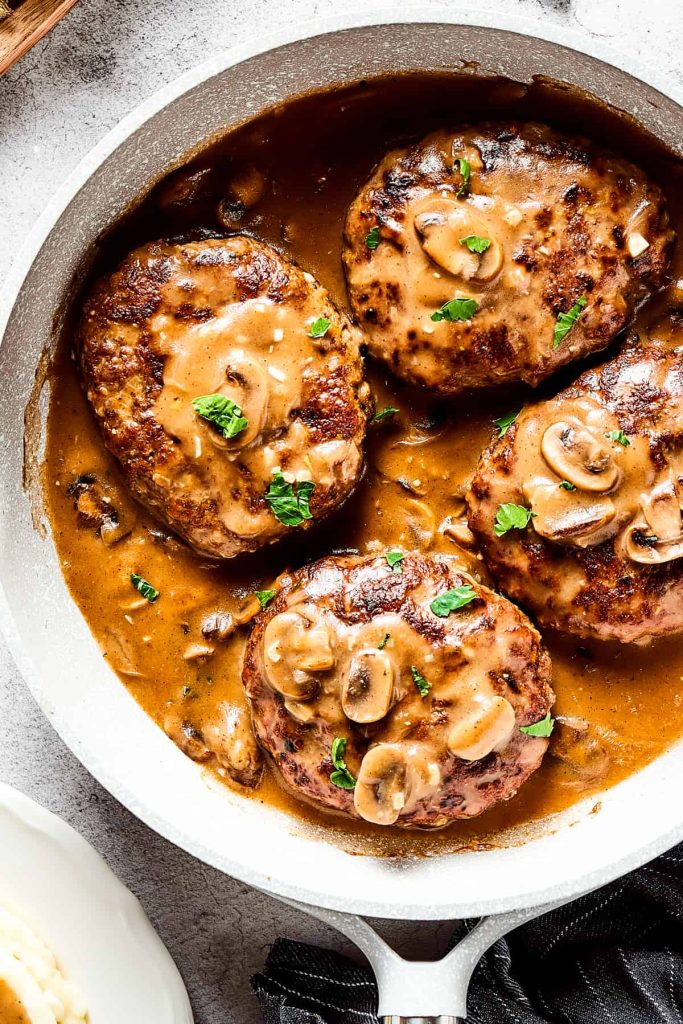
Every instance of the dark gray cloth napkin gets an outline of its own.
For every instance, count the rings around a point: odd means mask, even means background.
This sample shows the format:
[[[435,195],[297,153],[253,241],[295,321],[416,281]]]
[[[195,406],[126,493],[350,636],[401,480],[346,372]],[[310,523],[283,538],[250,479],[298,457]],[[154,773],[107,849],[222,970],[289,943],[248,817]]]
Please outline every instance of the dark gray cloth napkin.
[[[514,931],[491,948],[475,972],[470,989],[468,1022],[481,1024],[683,1024],[683,844],[648,865],[603,888]],[[370,971],[333,952],[279,938],[271,949],[263,972],[252,978],[252,986],[260,1002],[265,1024],[376,1024],[376,988]],[[457,941],[475,922],[461,922],[452,940]]]

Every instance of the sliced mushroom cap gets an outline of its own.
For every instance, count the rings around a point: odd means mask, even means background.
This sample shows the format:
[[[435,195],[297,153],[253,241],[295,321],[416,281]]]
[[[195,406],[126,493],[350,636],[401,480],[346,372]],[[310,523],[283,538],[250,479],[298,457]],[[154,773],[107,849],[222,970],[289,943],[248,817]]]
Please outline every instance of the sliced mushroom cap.
[[[610,526],[615,517],[616,510],[612,500],[605,496],[598,497],[578,491],[568,491],[554,483],[539,485],[528,494],[528,499],[534,515],[532,522],[534,530],[540,535],[555,542],[584,547],[602,542],[611,531]]]
[[[371,648],[359,652],[353,656],[342,689],[342,707],[345,714],[350,720],[360,724],[366,724],[378,721],[386,715],[390,707],[394,691],[394,670],[389,656],[385,651]]]
[[[610,763],[610,753],[604,738],[584,719],[572,717],[561,717],[556,719],[550,749],[551,755],[565,763],[575,775],[574,788],[583,789],[603,779],[607,774]]]
[[[674,560],[683,557],[683,536],[670,541],[663,541],[651,532],[649,525],[643,520],[636,520],[627,527],[622,536],[622,548],[627,557],[636,563],[648,565],[663,564]]]
[[[264,639],[264,658],[266,675],[271,686],[286,697],[295,700],[306,700],[313,696],[317,688],[317,674],[331,669],[335,662],[331,630],[324,622],[316,621],[314,609],[309,618],[298,611],[287,611],[274,616],[266,627]]]
[[[652,533],[661,541],[667,542],[680,539],[683,529],[683,524],[679,499],[673,475],[669,472],[642,500],[643,513]]]
[[[363,758],[354,791],[354,801],[355,809],[362,818],[370,822],[381,825],[390,825],[395,823],[407,802],[409,790],[409,768],[406,752],[400,745],[384,743],[370,748]]]
[[[510,702],[499,695],[492,698],[479,699],[453,726],[448,737],[448,747],[452,754],[467,761],[476,761],[488,755],[494,750],[504,747],[511,738],[515,725],[515,713]]]
[[[248,711],[235,705],[224,703],[219,706],[221,717],[220,722],[208,725],[203,732],[208,746],[215,754],[218,761],[232,779],[239,784],[254,789],[261,780],[263,769],[263,758],[254,736]]]
[[[435,198],[421,208],[413,220],[424,251],[431,259],[450,274],[468,281],[489,281],[500,271],[503,260],[502,247],[491,235],[490,227],[474,211],[470,205],[443,198]],[[471,236],[484,238],[491,243],[483,253],[472,252],[461,240]]]
[[[558,476],[581,490],[604,493],[615,487],[621,476],[620,470],[609,448],[586,427],[562,421],[549,426],[542,437],[541,450],[545,461]]]

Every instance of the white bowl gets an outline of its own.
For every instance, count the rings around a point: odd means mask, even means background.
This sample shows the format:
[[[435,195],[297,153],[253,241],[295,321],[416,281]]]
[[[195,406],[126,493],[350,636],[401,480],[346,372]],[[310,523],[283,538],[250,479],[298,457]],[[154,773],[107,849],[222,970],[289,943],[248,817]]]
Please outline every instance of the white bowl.
[[[0,783],[0,904],[18,915],[37,933],[54,954],[64,976],[80,990],[88,1007],[90,1024],[192,1024],[193,1018],[184,984],[172,960],[137,901],[83,838],[64,822],[12,788]]]

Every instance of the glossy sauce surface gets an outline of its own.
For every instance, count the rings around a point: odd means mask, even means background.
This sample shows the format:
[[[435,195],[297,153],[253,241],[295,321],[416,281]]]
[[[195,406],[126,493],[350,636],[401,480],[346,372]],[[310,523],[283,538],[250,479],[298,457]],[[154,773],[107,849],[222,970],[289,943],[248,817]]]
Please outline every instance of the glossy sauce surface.
[[[401,411],[371,426],[367,447],[367,474],[351,499],[317,531],[259,554],[220,564],[203,559],[164,531],[128,494],[114,460],[106,452],[80,386],[72,353],[73,332],[66,329],[53,365],[44,477],[45,502],[67,582],[111,666],[148,713],[195,758],[220,774],[211,739],[225,706],[245,706],[239,670],[248,619],[259,609],[253,592],[271,587],[280,574],[333,550],[355,549],[368,554],[390,547],[458,553],[476,577],[488,581],[478,553],[462,545],[463,496],[481,450],[495,434],[493,419],[521,405],[531,392],[524,388],[452,400],[436,398],[398,384],[375,364],[366,368],[378,409],[393,405]],[[485,116],[541,119],[558,127],[589,132],[646,168],[668,195],[674,226],[681,232],[681,167],[630,123],[585,98],[541,82],[527,87],[494,79],[479,81],[466,77],[410,76],[367,83],[291,102],[232,132],[162,183],[101,243],[95,270],[110,270],[126,252],[147,241],[197,231],[245,230],[276,245],[316,276],[341,306],[347,305],[339,252],[344,215],[356,191],[386,150],[452,121],[456,109],[462,122]],[[645,764],[683,734],[683,645],[675,637],[644,648],[603,645],[545,635],[554,665],[555,715],[586,719],[590,729],[580,737],[559,727],[544,764],[512,801],[435,835],[398,833],[322,815],[284,794],[270,768],[252,798],[280,806],[354,850],[386,854],[417,853],[507,841],[516,829],[599,792]],[[74,481],[85,474],[96,476],[129,532],[109,546],[75,508]],[[216,612],[232,617],[232,629],[224,642],[207,642],[201,626]],[[139,573],[162,593],[152,605],[131,588],[130,572]],[[641,326],[682,296],[670,292],[640,311]],[[577,376],[584,363],[566,371],[561,384]],[[543,390],[550,395],[561,385],[555,380]],[[682,272],[678,254],[673,280]]]

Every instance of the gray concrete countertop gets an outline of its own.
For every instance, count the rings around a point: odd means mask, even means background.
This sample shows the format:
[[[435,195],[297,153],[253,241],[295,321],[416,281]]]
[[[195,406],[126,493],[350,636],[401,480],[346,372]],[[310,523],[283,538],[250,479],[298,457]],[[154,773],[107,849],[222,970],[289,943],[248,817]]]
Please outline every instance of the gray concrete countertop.
[[[165,83],[217,51],[270,31],[285,19],[290,23],[339,12],[334,0],[81,0],[63,22],[0,81],[0,278],[4,277],[13,256],[49,197],[85,153],[132,107]],[[179,966],[191,996],[197,1024],[257,1024],[261,1017],[249,989],[248,977],[262,966],[269,944],[280,934],[348,951],[348,944],[321,924],[201,864],[149,830],[99,786],[80,765],[45,720],[24,685],[4,645],[0,641],[0,777],[69,821],[92,843],[141,901]],[[648,63],[683,84],[680,54],[683,43],[683,4],[675,0],[553,0],[478,0],[477,9],[520,13],[540,25],[550,22],[601,37],[614,49]],[[444,935],[437,926],[394,923],[382,929],[405,953],[425,956]],[[373,7],[397,13],[401,3],[375,0]],[[448,3],[422,0],[424,10],[448,10]]]

